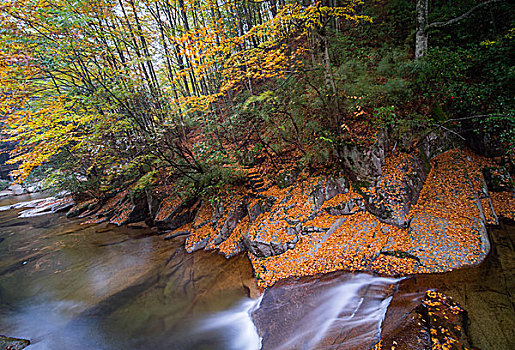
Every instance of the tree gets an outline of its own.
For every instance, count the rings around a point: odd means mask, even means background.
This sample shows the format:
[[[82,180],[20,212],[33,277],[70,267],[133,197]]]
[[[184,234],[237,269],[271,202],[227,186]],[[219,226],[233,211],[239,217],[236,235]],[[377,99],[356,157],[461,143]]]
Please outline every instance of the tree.
[[[448,26],[459,22],[465,19],[478,10],[495,3],[501,2],[504,0],[491,0],[482,2],[473,7],[469,10],[461,15],[448,20],[429,23],[429,0],[417,0],[416,6],[417,22],[415,53],[415,58],[422,58],[426,53],[428,48],[429,32],[432,29]]]
[[[232,148],[226,144],[241,142],[238,136],[227,142],[223,134],[241,135],[239,127],[222,128],[234,113],[237,98],[245,99],[262,93],[266,84],[280,84],[302,70],[306,54],[316,48],[312,41],[323,40],[323,62],[327,83],[336,92],[330,72],[327,37],[319,34],[327,24],[338,20],[353,22],[367,17],[359,15],[356,10],[363,2],[359,0],[346,1],[343,6],[331,6],[327,3],[303,5],[297,2],[243,1],[218,2],[211,0],[173,2],[169,0],[80,0],[73,2],[62,0],[0,0],[0,19],[2,26],[11,30],[1,31],[0,73],[1,85],[0,107],[4,113],[3,132],[18,144],[13,161],[22,163],[16,174],[21,181],[36,167],[48,162],[57,155],[74,160],[68,165],[78,164],[76,169],[67,173],[78,178],[119,176],[143,163],[166,168],[169,175],[197,181],[213,163],[214,154],[226,154]]]

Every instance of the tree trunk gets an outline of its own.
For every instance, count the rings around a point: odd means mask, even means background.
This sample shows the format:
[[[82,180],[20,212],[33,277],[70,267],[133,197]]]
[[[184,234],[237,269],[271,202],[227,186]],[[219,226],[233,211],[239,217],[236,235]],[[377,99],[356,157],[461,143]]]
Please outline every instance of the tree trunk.
[[[419,58],[424,56],[427,50],[428,46],[428,34],[426,30],[428,19],[428,0],[417,0],[416,6],[417,18],[417,28],[416,37],[415,54],[415,58]]]
[[[416,6],[417,18],[416,47],[415,45],[415,58],[423,57],[426,53],[428,48],[428,30],[435,28],[439,28],[455,24],[467,18],[474,12],[482,8],[492,4],[505,1],[503,0],[491,0],[480,3],[466,12],[459,16],[449,20],[440,22],[434,22],[430,24],[428,22],[428,14],[429,0],[417,0]]]

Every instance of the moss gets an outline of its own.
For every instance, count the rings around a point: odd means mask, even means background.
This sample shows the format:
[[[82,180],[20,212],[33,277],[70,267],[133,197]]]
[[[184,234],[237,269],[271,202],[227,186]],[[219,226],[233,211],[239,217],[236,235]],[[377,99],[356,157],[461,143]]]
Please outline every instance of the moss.
[[[442,122],[448,119],[447,118],[447,117],[442,109],[441,105],[438,103],[436,103],[433,107],[431,114],[435,121]]]
[[[420,262],[420,259],[414,255],[404,251],[398,250],[394,250],[396,251],[386,251],[379,253],[381,254],[389,256],[391,256],[404,259],[412,259],[418,261],[416,262]]]
[[[0,180],[0,191],[4,190],[9,187],[10,183],[9,181],[5,180]]]
[[[361,189],[364,188],[369,188],[371,185],[371,183],[367,181],[363,180],[364,181],[356,181],[351,183],[351,185],[355,192],[362,196],[363,198],[367,200],[370,196],[365,192]]]
[[[427,175],[431,169],[431,163],[429,158],[425,152],[422,146],[423,145],[419,145],[419,157],[422,162],[422,166],[423,170]]]

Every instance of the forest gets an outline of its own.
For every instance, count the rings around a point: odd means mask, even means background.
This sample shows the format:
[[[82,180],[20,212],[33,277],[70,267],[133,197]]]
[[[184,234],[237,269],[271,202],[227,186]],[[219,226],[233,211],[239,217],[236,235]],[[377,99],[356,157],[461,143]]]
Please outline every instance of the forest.
[[[71,192],[78,198],[106,198],[122,188],[141,190],[167,183],[185,196],[220,196],[245,179],[241,169],[260,164],[271,177],[288,168],[314,173],[342,171],[352,178],[359,178],[345,155],[350,146],[365,150],[386,134],[391,149],[412,152],[427,135],[443,132],[487,156],[503,157],[512,167],[515,136],[513,55],[515,27],[513,6],[506,1],[440,0],[339,1],[235,0],[1,0],[0,5],[0,124],[3,142],[11,146],[9,163],[18,165],[11,173],[19,182],[45,179],[46,186]]]
[[[21,349],[33,342],[39,349],[479,349],[514,349],[515,333],[513,264],[515,235],[515,7],[505,0],[0,0],[0,334],[0,348]]]

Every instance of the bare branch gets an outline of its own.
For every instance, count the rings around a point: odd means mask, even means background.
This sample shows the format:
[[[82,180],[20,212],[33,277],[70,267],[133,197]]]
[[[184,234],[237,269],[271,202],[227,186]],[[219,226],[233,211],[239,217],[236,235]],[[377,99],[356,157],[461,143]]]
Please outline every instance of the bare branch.
[[[477,5],[465,13],[460,16],[454,18],[447,21],[439,22],[435,22],[428,25],[425,29],[426,31],[433,28],[438,28],[450,25],[458,22],[466,18],[472,14],[475,11],[483,7],[494,3],[501,2],[504,0],[491,0],[489,1],[483,2]]]

